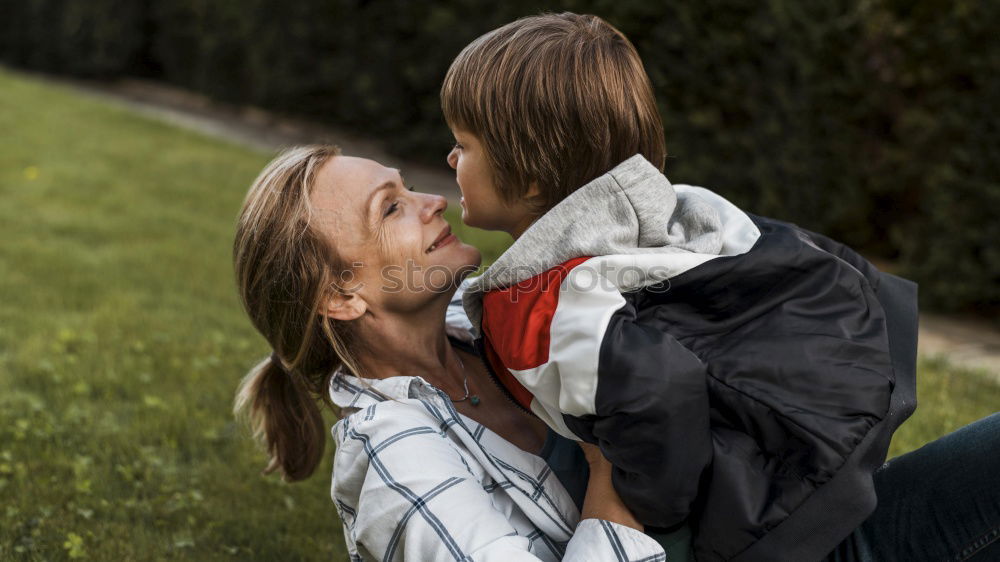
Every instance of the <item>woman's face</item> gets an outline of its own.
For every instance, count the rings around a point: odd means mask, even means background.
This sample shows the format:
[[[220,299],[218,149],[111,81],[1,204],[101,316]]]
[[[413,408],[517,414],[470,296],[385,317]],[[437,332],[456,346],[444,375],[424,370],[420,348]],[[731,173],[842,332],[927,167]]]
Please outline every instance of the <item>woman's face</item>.
[[[313,218],[341,257],[353,269],[340,281],[343,288],[354,291],[364,299],[370,310],[412,310],[445,291],[450,295],[459,280],[478,268],[481,258],[478,249],[458,240],[442,216],[448,202],[443,196],[411,191],[404,183],[399,171],[362,158],[338,156],[327,161],[318,172],[311,199],[315,214]]]

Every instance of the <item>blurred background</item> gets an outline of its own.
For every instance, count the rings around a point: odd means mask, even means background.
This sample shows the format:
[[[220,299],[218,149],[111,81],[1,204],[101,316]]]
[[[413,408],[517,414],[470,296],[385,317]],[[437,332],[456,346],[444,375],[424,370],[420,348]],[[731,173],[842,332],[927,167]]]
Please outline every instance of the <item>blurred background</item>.
[[[344,559],[339,523],[329,497],[329,461],[307,482],[291,485],[258,474],[265,461],[228,413],[241,374],[270,352],[238,308],[229,251],[240,202],[253,177],[282,145],[323,141],[404,169],[419,189],[455,195],[454,179],[443,159],[454,141],[441,117],[437,93],[450,61],[472,38],[524,15],[563,10],[601,15],[632,39],[654,84],[666,130],[668,179],[712,188],[749,211],[788,220],[846,242],[887,270],[920,282],[922,312],[920,409],[897,435],[892,454],[908,451],[942,434],[1000,409],[1000,219],[1000,40],[1000,3],[956,0],[781,0],[504,2],[372,0],[4,0],[0,6],[0,369],[0,560],[96,559],[289,560]],[[480,246],[488,263],[504,250],[509,238],[464,228],[450,215],[461,237]]]

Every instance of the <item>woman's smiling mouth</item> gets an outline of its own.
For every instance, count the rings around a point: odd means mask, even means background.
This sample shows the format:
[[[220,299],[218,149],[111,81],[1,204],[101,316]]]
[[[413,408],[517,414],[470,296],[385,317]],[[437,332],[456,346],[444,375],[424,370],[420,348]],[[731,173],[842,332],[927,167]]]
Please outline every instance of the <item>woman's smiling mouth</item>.
[[[425,250],[425,253],[429,253],[458,239],[452,234],[450,225],[447,225],[442,231],[435,241]]]

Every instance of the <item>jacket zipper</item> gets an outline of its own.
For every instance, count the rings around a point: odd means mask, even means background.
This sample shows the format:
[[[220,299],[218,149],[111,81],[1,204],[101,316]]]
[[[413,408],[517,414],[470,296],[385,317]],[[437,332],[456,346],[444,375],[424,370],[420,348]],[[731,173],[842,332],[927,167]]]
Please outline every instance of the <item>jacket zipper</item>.
[[[500,389],[503,395],[520,410],[534,417],[538,417],[532,412],[523,406],[515,399],[511,393],[499,380],[492,367],[487,359],[484,341],[483,337],[479,337],[474,340],[474,346],[477,352],[477,356],[487,372],[488,377],[495,386]]]

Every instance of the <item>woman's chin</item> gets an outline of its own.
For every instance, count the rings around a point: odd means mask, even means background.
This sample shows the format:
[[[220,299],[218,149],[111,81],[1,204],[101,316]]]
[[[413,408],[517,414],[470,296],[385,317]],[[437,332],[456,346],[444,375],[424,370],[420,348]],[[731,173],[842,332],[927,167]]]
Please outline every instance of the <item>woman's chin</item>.
[[[462,251],[462,264],[458,270],[461,274],[462,279],[470,273],[478,269],[481,263],[482,259],[481,253],[478,248],[469,244],[459,241],[456,250]]]
[[[448,244],[437,249],[428,255],[427,268],[432,269],[440,269],[458,273],[463,272],[461,276],[465,276],[471,271],[478,269],[482,259],[480,250],[474,246],[461,241],[458,237],[454,237]]]
[[[420,283],[421,290],[429,290],[434,293],[444,293],[453,294],[463,280],[478,269],[479,261],[478,258],[474,263],[470,262],[454,267],[443,267],[431,270],[425,275]]]

